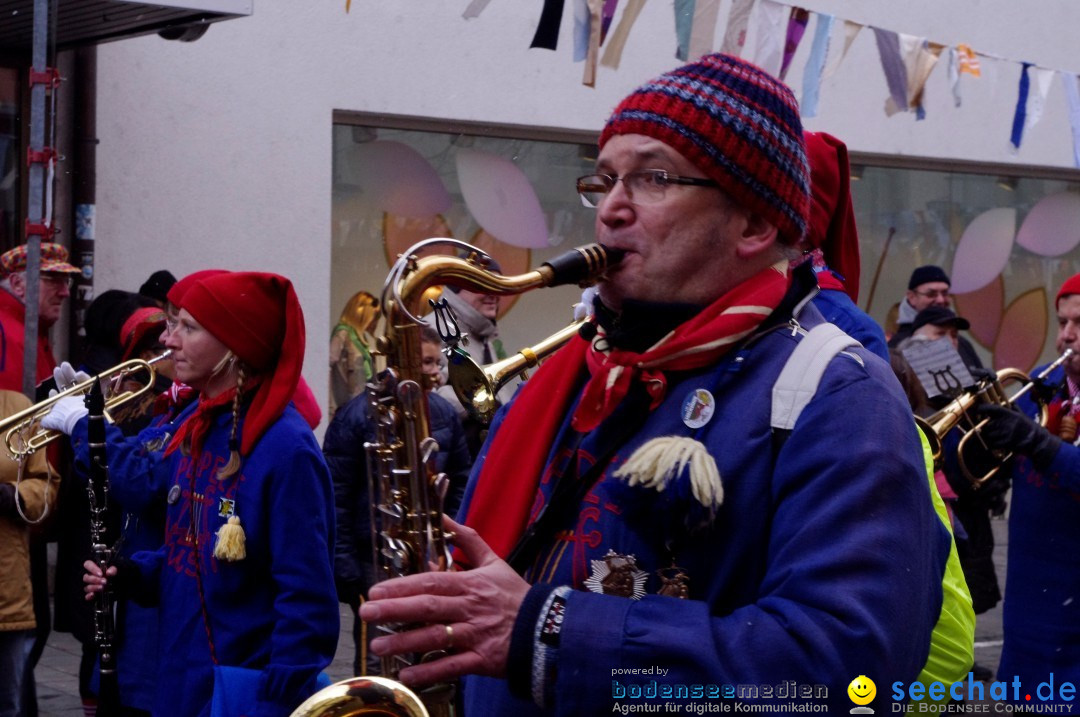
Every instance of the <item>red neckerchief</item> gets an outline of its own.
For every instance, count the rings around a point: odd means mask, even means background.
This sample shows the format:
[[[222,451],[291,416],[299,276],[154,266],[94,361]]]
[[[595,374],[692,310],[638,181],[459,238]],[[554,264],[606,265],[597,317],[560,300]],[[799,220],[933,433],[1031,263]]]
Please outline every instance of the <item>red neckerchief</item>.
[[[606,345],[601,330],[586,358],[592,376],[586,385],[572,420],[574,429],[583,433],[593,430],[618,406],[635,380],[643,381],[652,400],[650,410],[656,408],[665,397],[667,385],[666,372],[691,370],[712,364],[732,346],[752,332],[779,304],[789,285],[787,262],[780,262],[760,272],[727,293],[690,320],[682,324],[644,353],[616,350],[601,350],[596,347]]]
[[[785,261],[760,272],[722,297],[676,329],[643,354],[626,351],[601,352],[596,346],[600,336],[591,344],[578,336],[547,360],[523,386],[488,449],[464,522],[475,529],[501,558],[507,557],[524,532],[548,456],[567,412],[574,399],[581,369],[587,364],[591,374],[573,418],[573,427],[580,432],[590,431],[614,410],[635,380],[646,381],[653,409],[662,402],[667,386],[665,371],[689,370],[713,364],[737,342],[752,332],[779,304],[790,284]]]
[[[206,437],[212,428],[218,409],[230,407],[236,392],[235,386],[210,399],[200,396],[196,410],[187,418],[176,432],[164,453],[167,456],[182,446],[185,440],[190,437],[190,455],[197,456],[201,453],[202,447]]]
[[[167,456],[180,447],[190,435],[190,455],[198,456],[201,452],[206,437],[212,429],[216,417],[222,408],[230,409],[237,389],[233,387],[210,399],[200,395],[197,407],[193,413],[183,422],[163,454]],[[245,380],[244,391],[245,396],[252,396],[260,381],[258,377]]]

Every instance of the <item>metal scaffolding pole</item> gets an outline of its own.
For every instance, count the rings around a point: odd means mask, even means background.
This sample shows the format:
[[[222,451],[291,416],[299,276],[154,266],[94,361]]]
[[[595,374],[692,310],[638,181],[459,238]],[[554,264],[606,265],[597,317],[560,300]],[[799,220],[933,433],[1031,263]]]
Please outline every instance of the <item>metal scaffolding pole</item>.
[[[41,233],[30,228],[48,226],[44,203],[46,166],[49,160],[45,159],[46,91],[48,83],[40,79],[49,74],[47,59],[49,19],[49,0],[34,0],[30,108],[30,150],[27,222],[27,252],[23,370],[22,392],[33,401],[36,382],[40,284],[39,286]]]

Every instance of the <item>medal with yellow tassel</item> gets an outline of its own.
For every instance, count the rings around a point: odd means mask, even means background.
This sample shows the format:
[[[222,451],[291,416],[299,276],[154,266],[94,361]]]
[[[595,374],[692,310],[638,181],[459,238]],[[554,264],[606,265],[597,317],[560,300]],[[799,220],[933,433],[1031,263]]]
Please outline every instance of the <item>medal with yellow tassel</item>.
[[[239,516],[235,514],[235,500],[222,497],[219,503],[219,516],[227,517],[227,521],[217,531],[213,554],[216,559],[229,562],[243,560],[246,556],[246,549],[245,545],[246,537]]]

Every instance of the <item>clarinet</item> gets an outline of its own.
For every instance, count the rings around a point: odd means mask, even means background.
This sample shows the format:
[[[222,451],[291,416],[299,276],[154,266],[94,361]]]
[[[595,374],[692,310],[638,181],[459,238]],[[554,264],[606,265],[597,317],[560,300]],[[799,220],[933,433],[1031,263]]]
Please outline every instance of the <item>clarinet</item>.
[[[95,379],[85,399],[88,412],[89,479],[87,485],[90,508],[90,525],[93,559],[104,574],[113,563],[116,547],[111,544],[107,519],[108,507],[108,471],[106,447],[105,403],[100,381]],[[116,669],[114,607],[114,596],[111,584],[107,582],[105,588],[96,594],[94,604],[94,636],[99,658],[100,672],[100,689],[98,711],[100,715],[116,714],[120,710]]]

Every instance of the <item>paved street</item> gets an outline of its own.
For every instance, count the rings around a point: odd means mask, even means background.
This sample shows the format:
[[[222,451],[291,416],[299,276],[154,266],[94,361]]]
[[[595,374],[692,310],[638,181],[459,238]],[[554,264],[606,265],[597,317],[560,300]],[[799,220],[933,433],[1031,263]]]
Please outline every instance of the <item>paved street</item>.
[[[53,632],[36,673],[41,717],[75,717],[82,714],[78,692],[78,669],[81,646],[70,634]],[[1001,649],[1001,614],[1000,605],[994,610],[979,616],[976,633],[975,654],[978,663],[996,671]],[[337,653],[328,673],[335,681],[352,675],[351,665],[353,649],[351,633],[351,619],[347,606],[341,606],[341,630]],[[1003,586],[1007,538],[1007,522],[1002,519],[992,522],[996,539],[995,558],[999,577]]]

